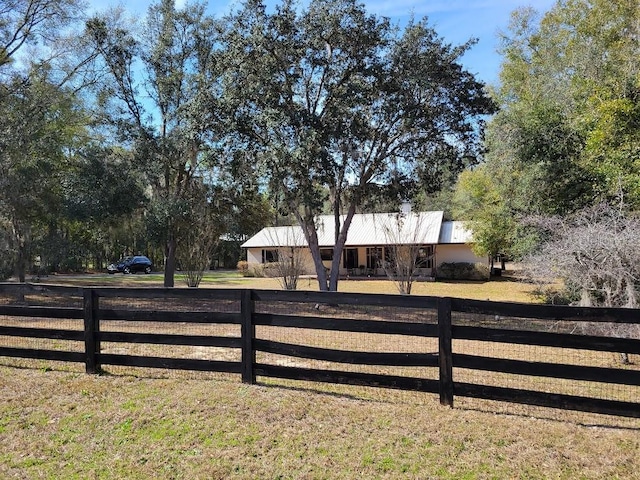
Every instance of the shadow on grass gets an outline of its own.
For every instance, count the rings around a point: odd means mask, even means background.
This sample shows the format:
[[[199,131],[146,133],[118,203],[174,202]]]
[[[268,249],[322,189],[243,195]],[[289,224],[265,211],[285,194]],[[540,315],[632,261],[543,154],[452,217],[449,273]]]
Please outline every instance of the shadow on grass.
[[[591,428],[597,428],[632,431],[640,431],[640,426],[631,426],[624,423],[633,422],[638,419],[594,414],[586,412],[564,410],[512,403],[507,403],[507,408],[511,406],[518,407],[528,410],[523,412],[505,411],[495,409],[471,406],[454,407],[450,410],[465,411],[516,418],[526,418],[549,421],[564,424],[571,424]],[[281,388],[286,390],[354,400],[378,403],[390,403],[390,398],[370,398],[369,396],[324,390],[321,386],[316,387],[307,385],[296,386],[272,382],[257,382],[258,385],[269,387]],[[427,392],[407,391],[408,393],[433,397],[434,404],[438,407],[438,396]],[[377,387],[337,384],[346,388],[377,388]],[[413,403],[395,397],[391,403],[398,404]],[[589,422],[572,417],[581,416],[590,417],[595,421]],[[380,388],[384,391],[391,392],[392,390]],[[544,414],[545,409],[549,414]],[[534,409],[539,411],[534,413]],[[392,392],[401,392],[396,390]],[[441,408],[450,408],[445,406]]]
[[[154,272],[150,274],[131,274],[127,275],[119,273],[113,274],[98,272],[95,273],[48,275],[29,279],[29,283],[92,287],[110,286],[117,287],[127,287],[146,286],[163,288],[164,276],[162,272]],[[209,271],[205,273],[201,281],[200,287],[205,288],[218,285],[241,285],[245,279],[240,273],[232,270],[222,270],[220,271]],[[176,270],[174,280],[175,287],[188,287],[183,278],[185,274]]]
[[[514,404],[509,403],[510,406],[540,410],[547,410],[550,412],[547,416],[544,412],[537,413],[529,412],[521,412],[499,411],[495,409],[479,407],[466,406],[462,407],[454,407],[455,410],[466,411],[517,418],[527,418],[565,424],[567,423],[589,428],[598,428],[619,430],[634,431],[640,432],[640,426],[632,426],[621,424],[627,421],[631,422],[638,419],[633,419],[625,417],[618,417],[607,415],[602,415],[599,417],[605,417],[610,423],[596,421],[592,422],[587,422],[583,420],[573,419],[568,417],[583,415],[595,418],[599,414],[594,414],[571,410],[555,409],[548,407],[539,407],[530,405]],[[616,423],[617,419],[621,423]]]
[[[433,401],[433,407],[439,407],[438,395],[426,392],[408,391],[382,388],[373,386],[344,384],[323,383],[300,381],[304,384],[294,385],[297,381],[274,378],[269,381],[258,381],[253,385],[260,387],[283,390],[305,394],[309,393],[323,397],[336,398],[379,404],[424,404]],[[449,407],[441,406],[452,411],[470,412],[514,418],[542,420],[562,424],[569,424],[583,427],[640,432],[640,426],[628,425],[638,420],[630,418],[593,414],[586,412],[541,407],[512,403],[498,402],[497,407],[469,405]],[[62,368],[68,362],[56,362],[53,366],[50,361],[39,365],[29,365],[0,361],[0,366],[25,371],[55,372],[111,378],[137,378],[153,380],[183,379],[175,370],[149,369],[135,373],[133,371],[121,372],[102,369],[98,374],[88,374],[75,368]],[[235,374],[220,372],[194,372],[192,374],[209,373],[216,376],[202,378],[201,381],[230,381],[240,384]],[[342,389],[367,389],[369,394],[362,393],[331,390],[330,386]],[[414,402],[407,398],[413,395],[423,397],[427,401]],[[192,376],[184,375],[191,380],[201,380]],[[465,403],[476,400],[464,398]],[[515,411],[507,411],[511,407]],[[518,407],[524,411],[518,412]],[[76,367],[80,364],[71,364]],[[492,403],[488,400],[483,402]]]
[[[508,274],[504,274],[499,276],[492,275],[490,279],[490,281],[497,282],[509,282],[526,283],[524,279],[521,277]]]

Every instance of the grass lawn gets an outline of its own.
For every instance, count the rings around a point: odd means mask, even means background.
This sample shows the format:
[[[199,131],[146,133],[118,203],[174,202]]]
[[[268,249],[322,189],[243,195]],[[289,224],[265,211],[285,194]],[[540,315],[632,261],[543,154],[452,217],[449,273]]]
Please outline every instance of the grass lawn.
[[[635,479],[640,479],[640,421],[527,407],[459,398],[454,409],[439,406],[437,395],[380,389],[258,378],[258,385],[243,385],[236,375],[122,369],[99,376],[83,374],[80,366],[51,369],[51,362],[35,361],[32,368],[12,368],[0,358],[0,478],[131,479]],[[415,294],[532,302],[531,286],[503,278],[487,282],[426,282],[415,284]],[[45,277],[41,282],[80,285],[162,285],[162,275],[94,275]],[[233,272],[209,272],[202,288],[280,288],[276,280],[244,278]],[[383,280],[351,280],[339,283],[342,291],[396,293],[393,283]],[[318,289],[314,280],[303,279],[300,289]]]
[[[488,281],[460,281],[414,282],[412,291],[412,295],[443,296],[498,301],[508,301],[530,303],[540,301],[532,293],[534,289],[533,285],[520,282],[510,275],[495,277]],[[77,285],[124,286],[163,286],[163,275],[158,273],[147,275],[140,274],[130,275],[97,273],[82,275],[53,275],[40,278],[39,282],[46,283]],[[259,278],[243,277],[236,271],[227,271],[222,270],[206,272],[199,288],[235,288],[282,289],[276,278]],[[397,288],[394,283],[384,278],[368,280],[360,279],[340,280],[338,291],[356,293],[371,293],[398,294]],[[315,278],[304,277],[298,281],[298,290],[318,290],[318,284]],[[178,271],[175,278],[175,287],[187,287]]]
[[[245,385],[233,379],[145,378],[122,375],[91,376],[80,373],[0,367],[0,478],[199,479],[502,479],[507,478],[536,479],[640,479],[640,431],[636,428],[611,428],[605,425],[589,425],[514,414],[496,414],[474,403],[453,409],[439,406],[433,396],[399,392],[372,393],[373,389],[348,387],[317,391],[311,383],[293,386]]]

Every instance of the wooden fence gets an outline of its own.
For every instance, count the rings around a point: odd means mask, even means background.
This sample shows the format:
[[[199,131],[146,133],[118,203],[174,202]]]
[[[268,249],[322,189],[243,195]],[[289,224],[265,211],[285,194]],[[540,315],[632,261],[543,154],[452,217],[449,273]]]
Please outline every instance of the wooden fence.
[[[86,373],[98,373],[106,365],[237,373],[245,383],[254,383],[257,376],[393,388],[439,394],[441,404],[453,406],[455,396],[477,398],[630,417],[640,418],[640,316],[637,310],[535,305],[414,296],[219,289],[107,288],[78,288],[29,284],[0,284],[0,356],[84,363]],[[571,385],[599,385],[601,394],[577,394],[545,388],[515,388],[498,380],[505,377],[560,380]],[[533,346],[544,351],[535,358],[523,359],[499,355],[478,355],[477,345],[490,345],[493,353],[502,351],[497,345]],[[327,332],[359,348],[336,348],[335,344],[322,345],[279,338],[278,331],[297,331],[295,339]],[[182,358],[174,353],[185,347],[237,352],[236,358]],[[617,361],[589,365],[586,352],[611,352],[609,359],[622,352],[631,364]],[[110,348],[104,345],[142,345],[158,345],[160,354],[142,354]],[[367,350],[377,337],[394,338],[403,351]],[[80,347],[35,348],[29,341],[46,339]],[[572,352],[578,361],[551,361],[546,355],[551,351]],[[624,395],[607,399],[607,389],[615,386],[624,387]],[[212,325],[230,327],[224,334],[206,333]],[[275,362],[272,358],[289,358],[292,362]],[[481,383],[487,373],[496,377]],[[359,334],[367,337],[365,342],[357,340]],[[396,367],[402,374],[388,373]]]

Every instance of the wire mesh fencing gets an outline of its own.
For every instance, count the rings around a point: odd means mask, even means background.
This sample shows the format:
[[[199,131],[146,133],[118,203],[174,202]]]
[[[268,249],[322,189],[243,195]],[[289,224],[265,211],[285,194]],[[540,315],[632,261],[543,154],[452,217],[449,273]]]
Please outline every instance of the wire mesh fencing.
[[[598,423],[608,411],[628,412],[618,421],[637,427],[640,404],[640,321],[628,310],[573,309],[459,300],[454,302],[428,297],[354,294],[228,290],[164,289],[65,289],[38,287],[0,290],[0,361],[9,365],[83,370],[84,355],[94,355],[102,369],[110,373],[162,377],[210,378],[246,376],[248,370],[260,382],[396,401],[422,402],[433,401],[433,392],[443,394],[443,378],[450,363],[451,396],[457,408],[479,408],[511,414],[570,418],[583,423]],[[96,331],[86,332],[88,314]],[[451,343],[450,356],[443,350],[447,337]],[[76,363],[59,360],[68,354]],[[442,315],[450,317],[449,326],[442,322]]]

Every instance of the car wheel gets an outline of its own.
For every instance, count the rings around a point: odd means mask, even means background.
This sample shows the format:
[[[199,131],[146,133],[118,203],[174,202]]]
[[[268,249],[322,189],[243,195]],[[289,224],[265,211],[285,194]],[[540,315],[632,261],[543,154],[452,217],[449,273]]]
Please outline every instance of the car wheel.
[[[146,266],[144,270],[145,274],[150,274],[151,272],[152,271],[150,266]]]
[[[129,267],[125,267],[123,270],[123,273],[126,274],[130,274],[131,272],[131,271]]]

